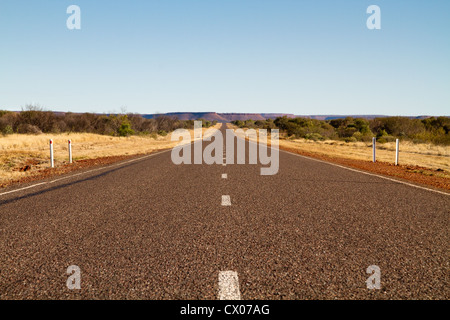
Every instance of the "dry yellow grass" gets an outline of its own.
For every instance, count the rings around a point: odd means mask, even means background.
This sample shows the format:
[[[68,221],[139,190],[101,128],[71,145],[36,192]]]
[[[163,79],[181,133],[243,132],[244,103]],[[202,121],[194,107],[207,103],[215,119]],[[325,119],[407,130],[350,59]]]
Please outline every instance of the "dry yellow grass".
[[[293,140],[280,140],[280,146],[291,147],[304,150],[308,152],[344,158],[372,161],[372,143],[356,142],[352,142],[348,143],[340,141],[314,141],[302,139],[297,139]],[[432,169],[442,169],[450,173],[450,147],[446,146],[440,146],[429,144],[416,144],[409,142],[400,142],[399,163],[403,164],[420,166]],[[376,149],[377,161],[395,163],[395,143],[386,143],[384,144],[378,144]]]
[[[66,133],[62,134],[46,134],[36,135],[14,134],[6,136],[0,136],[0,185],[8,181],[19,179],[25,176],[33,173],[36,169],[49,167],[49,140],[53,138],[54,144],[54,151],[55,167],[68,162],[68,139],[72,140],[72,144],[73,160],[92,159],[103,157],[114,156],[144,154],[176,146],[179,142],[172,142],[170,132],[166,137],[158,136],[154,138],[147,136],[113,137],[103,135],[84,133]],[[34,170],[23,172],[18,170],[31,162]],[[217,124],[214,129],[220,128],[220,124]],[[190,130],[192,138],[194,130]],[[203,128],[203,133],[207,130]]]
[[[342,141],[329,140],[325,141],[315,141],[303,139],[290,139],[280,138],[279,144],[282,149],[284,147],[296,149],[315,154],[341,158],[360,160],[372,161],[372,143],[358,142],[351,142],[347,143]],[[450,177],[450,146],[442,146],[430,144],[415,144],[411,142],[404,141],[400,143],[399,164],[419,166],[436,170],[441,169],[445,171],[442,175]],[[395,163],[395,142],[390,143],[377,144],[377,161]],[[236,129],[236,126],[228,125],[229,128]]]

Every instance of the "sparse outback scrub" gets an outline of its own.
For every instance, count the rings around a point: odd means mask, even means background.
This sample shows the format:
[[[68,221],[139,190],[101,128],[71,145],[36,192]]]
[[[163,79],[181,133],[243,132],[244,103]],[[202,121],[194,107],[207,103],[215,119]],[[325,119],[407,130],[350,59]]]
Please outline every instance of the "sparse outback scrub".
[[[0,187],[5,186],[24,177],[39,174],[40,170],[44,169],[49,167],[49,140],[53,138],[54,146],[55,167],[60,167],[68,164],[68,139],[72,141],[73,160],[75,161],[108,157],[121,156],[129,156],[141,154],[146,154],[157,151],[174,147],[178,142],[171,142],[171,135],[164,132],[163,135],[152,134],[150,135],[136,135],[125,137],[116,137],[104,135],[88,133],[37,134],[39,135],[27,134],[18,134],[0,135]],[[219,128],[221,124],[217,124],[212,128]],[[194,130],[190,130],[192,138]],[[203,128],[203,132],[209,129]]]
[[[346,142],[329,140],[323,141],[316,141],[304,139],[283,139],[279,142],[281,146],[296,148],[318,154],[323,154],[338,157],[361,160],[372,161],[372,143],[356,142]],[[422,143],[418,144],[406,141],[400,143],[400,156],[399,163],[406,165],[415,165],[437,170],[440,169],[444,171],[437,171],[436,174],[450,173],[450,146],[446,146]],[[377,144],[377,161],[389,163],[394,163],[395,159],[395,142],[389,142],[391,143]]]
[[[253,128],[270,129],[277,128],[288,137],[299,139],[302,138],[315,141],[334,140],[349,142],[357,142],[355,141],[370,142],[374,136],[379,143],[393,142],[397,137],[403,141],[409,141],[417,143],[430,143],[450,146],[450,117],[425,117],[422,119],[403,117],[384,117],[371,119],[355,118],[350,117],[328,120],[320,120],[305,118],[295,118],[279,117],[274,120],[270,119],[263,121],[259,120],[233,121],[233,125],[243,128]]]
[[[285,133],[281,133],[279,143],[280,149],[356,168],[377,173],[401,178],[445,189],[450,191],[450,146],[446,145],[438,145],[431,143],[415,143],[407,141],[400,142],[400,157],[399,162],[400,166],[394,167],[395,155],[395,142],[377,144],[377,164],[372,163],[372,143],[366,142],[347,142],[335,140],[316,141],[309,139],[296,139],[292,137],[288,138]],[[237,126],[228,123],[228,128],[237,129]],[[242,129],[246,131],[247,127]]]
[[[450,176],[450,117],[429,117],[421,119],[413,119],[406,117],[384,117],[368,120],[360,118],[351,118],[327,120],[319,120],[304,118],[295,118],[279,117],[274,120],[256,121],[249,120],[232,122],[232,126],[244,128],[280,129],[280,148],[290,148],[327,156],[367,161],[372,161],[372,138],[377,137],[377,161],[389,163],[395,163],[395,140],[400,138],[400,164],[424,167],[436,171],[433,175]]]

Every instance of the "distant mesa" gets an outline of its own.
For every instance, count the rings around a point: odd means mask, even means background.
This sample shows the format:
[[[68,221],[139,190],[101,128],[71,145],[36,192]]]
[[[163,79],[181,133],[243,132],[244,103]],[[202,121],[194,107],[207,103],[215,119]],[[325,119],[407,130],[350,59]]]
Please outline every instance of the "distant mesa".
[[[191,120],[202,119],[210,121],[217,121],[222,123],[226,123],[231,121],[240,120],[244,121],[249,119],[256,120],[265,120],[270,118],[274,119],[278,117],[286,116],[292,118],[297,117],[293,114],[275,113],[227,113],[205,112],[172,112],[174,113],[156,114],[143,114],[142,116],[148,119],[152,119],[162,115],[172,117],[176,117],[181,120]]]
[[[223,123],[239,120],[243,121],[251,119],[252,120],[260,120],[273,119],[284,116],[291,118],[301,117],[319,120],[329,120],[346,118],[346,117],[370,119],[388,117],[384,115],[298,115],[283,113],[227,113],[205,112],[171,112],[173,113],[157,114],[143,114],[142,116],[148,119],[152,119],[162,115],[172,117],[176,117],[181,120],[191,120],[202,119],[210,121],[217,121]],[[420,116],[418,117],[409,117],[420,119],[428,118],[428,116]]]
[[[391,117],[384,115],[297,115],[285,113],[227,113],[205,112],[172,112],[168,113],[146,114],[139,114],[146,119],[153,119],[162,116],[175,117],[180,120],[191,120],[202,119],[210,121],[216,121],[222,123],[227,123],[233,121],[239,120],[243,121],[248,120],[255,120],[253,121],[261,120],[274,119],[285,116],[289,118],[294,118],[299,117],[320,120],[325,120],[342,119],[347,117],[358,118],[363,118],[369,120],[376,118]],[[423,120],[431,117],[426,115],[422,115],[420,116],[406,116],[406,118]],[[57,115],[65,115],[67,112],[52,111]],[[12,111],[20,113],[22,111]]]

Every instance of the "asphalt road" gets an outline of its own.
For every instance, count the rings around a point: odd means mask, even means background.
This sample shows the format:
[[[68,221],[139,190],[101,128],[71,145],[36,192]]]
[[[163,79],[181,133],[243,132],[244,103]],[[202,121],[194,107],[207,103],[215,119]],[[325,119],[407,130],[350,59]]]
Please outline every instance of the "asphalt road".
[[[276,176],[260,176],[260,165],[174,165],[169,151],[76,175],[68,174],[64,179],[5,194],[1,194],[34,184],[0,190],[0,299],[217,299],[221,290],[219,276],[224,271],[235,272],[241,299],[449,299],[449,222],[450,196],[418,188],[280,151],[280,169]],[[69,290],[65,284],[69,276],[66,271],[73,264],[81,269],[81,290]],[[369,276],[365,271],[372,264],[381,269],[381,289],[368,290],[366,282]],[[222,197],[228,195],[231,205],[222,206]]]

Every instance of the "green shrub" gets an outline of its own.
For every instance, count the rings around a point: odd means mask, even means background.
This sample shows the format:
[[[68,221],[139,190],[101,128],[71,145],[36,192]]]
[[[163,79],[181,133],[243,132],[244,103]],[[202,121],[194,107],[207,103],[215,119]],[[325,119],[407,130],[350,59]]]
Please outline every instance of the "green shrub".
[[[388,136],[388,132],[387,134],[386,130],[383,129],[379,131],[376,137],[379,138],[386,136]]]
[[[317,133],[309,133],[305,135],[305,139],[310,140],[317,141],[321,141],[325,140],[323,136]]]
[[[6,135],[11,134],[15,133],[14,132],[11,126],[9,125],[8,125],[2,130],[2,134]]]
[[[359,131],[355,132],[352,136],[354,138],[358,141],[361,141],[363,136],[364,135],[360,132]]]
[[[383,136],[379,138],[377,138],[377,142],[382,143],[394,142],[396,141],[396,137],[390,135],[387,135]]]
[[[353,142],[357,142],[357,139],[356,138],[352,136],[353,137],[348,137],[343,140],[347,143]]]
[[[128,122],[123,121],[118,130],[118,135],[122,137],[126,137],[134,134],[134,130],[131,129],[131,124]]]

